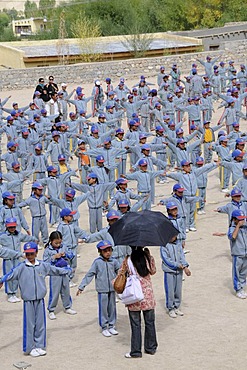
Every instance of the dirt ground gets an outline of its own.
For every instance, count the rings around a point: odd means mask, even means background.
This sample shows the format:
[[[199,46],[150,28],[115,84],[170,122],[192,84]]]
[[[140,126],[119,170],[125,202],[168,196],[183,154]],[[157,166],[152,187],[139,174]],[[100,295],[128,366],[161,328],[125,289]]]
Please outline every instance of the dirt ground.
[[[130,350],[130,328],[126,309],[121,303],[117,303],[118,318],[117,323],[118,337],[104,338],[100,333],[97,318],[97,297],[93,281],[78,298],[75,295],[77,288],[70,289],[73,300],[73,308],[79,313],[75,316],[65,315],[60,301],[57,313],[57,320],[51,321],[47,318],[47,356],[34,358],[22,354],[22,303],[11,304],[7,302],[3,288],[0,292],[0,323],[1,327],[0,356],[0,369],[4,370],[13,369],[13,363],[24,360],[32,365],[32,370],[53,370],[84,369],[88,370],[105,369],[150,369],[165,368],[201,370],[221,370],[246,369],[247,300],[241,300],[235,297],[232,287],[231,274],[231,259],[227,237],[213,237],[213,232],[218,231],[227,232],[227,216],[212,212],[216,207],[227,202],[219,187],[218,170],[209,173],[206,211],[206,215],[197,216],[197,232],[189,232],[186,247],[191,252],[185,256],[190,264],[192,276],[186,277],[183,286],[183,299],[181,308],[186,315],[172,319],[166,314],[161,263],[158,247],[149,247],[156,260],[157,272],[152,280],[157,303],[156,312],[156,322],[159,347],[155,356],[143,355],[143,359],[125,359],[124,354]],[[78,261],[76,279],[79,283],[97,255],[95,244],[81,244],[79,248],[81,257]],[[1,92],[1,98],[12,95],[8,107],[14,101],[18,101],[20,106],[25,105],[31,101],[33,89],[19,91]],[[156,188],[157,201],[170,195],[173,184],[172,179],[169,184],[162,185],[158,184]],[[86,203],[80,206],[80,227],[88,231],[88,213]],[[24,184],[24,197],[29,195],[30,185]],[[216,111],[212,126],[216,123],[222,111]],[[30,211],[25,209],[24,214],[30,223]],[[163,206],[156,206],[153,210],[165,211]],[[138,81],[132,79],[126,82],[130,86]],[[84,85],[87,95],[92,86]],[[241,130],[246,131],[246,124],[243,120]],[[136,183],[132,182],[128,185],[136,190]],[[76,86],[67,86],[69,91]],[[71,166],[76,166],[75,158]],[[152,77],[150,82],[157,82]],[[42,257],[42,249],[38,256]]]

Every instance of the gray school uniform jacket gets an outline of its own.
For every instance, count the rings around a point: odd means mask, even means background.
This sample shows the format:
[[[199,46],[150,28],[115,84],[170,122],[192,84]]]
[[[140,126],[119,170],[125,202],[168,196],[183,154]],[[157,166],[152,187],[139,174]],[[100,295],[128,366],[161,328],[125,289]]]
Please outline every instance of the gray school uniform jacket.
[[[182,160],[190,161],[191,159],[191,154],[195,149],[196,148],[200,146],[201,142],[201,140],[197,140],[193,143],[187,146],[185,150],[183,150],[176,146],[167,138],[168,140],[168,146],[176,156],[177,162],[177,164],[179,167]]]
[[[11,280],[18,280],[21,296],[24,301],[30,301],[39,300],[44,298],[47,292],[45,277],[48,275],[52,275],[56,276],[61,275],[65,275],[69,273],[71,269],[59,268],[53,266],[49,263],[47,263],[37,260],[35,261],[35,265],[33,265],[26,260],[22,262],[15,268],[1,278],[0,279],[0,283]]]
[[[28,154],[30,153],[30,148],[32,144],[30,139],[29,138],[28,136],[26,139],[22,137],[19,137],[16,141],[18,145],[17,150],[18,152]]]
[[[46,210],[45,205],[47,204],[51,204],[51,202],[43,195],[41,195],[38,199],[33,193],[30,197],[18,204],[18,205],[20,208],[28,206],[30,207],[30,211],[33,218],[37,217],[41,217],[46,215]]]
[[[160,254],[162,261],[162,270],[167,273],[169,273],[178,274],[182,272],[182,270],[178,268],[180,264],[184,267],[188,267],[189,265],[185,258],[183,250],[182,245],[179,241],[177,241],[173,243],[169,243],[165,246],[161,246],[160,249]]]
[[[159,175],[163,174],[164,172],[163,170],[157,171],[148,171],[146,172],[139,170],[131,174],[126,174],[126,179],[131,180],[136,180],[137,182],[137,189],[139,193],[149,193],[151,190],[151,179],[156,177]]]
[[[4,233],[0,234],[0,245],[2,246],[21,253],[21,242],[25,242],[36,241],[36,239],[34,236],[30,236],[17,231],[17,229],[14,233],[10,233],[7,229]],[[5,259],[9,259],[11,258],[7,258]]]
[[[92,185],[92,186],[82,184],[72,183],[71,185],[73,188],[77,190],[85,193],[89,191],[90,193],[87,198],[87,201],[89,209],[96,209],[101,208],[103,204],[104,194],[105,192],[113,190],[116,185],[115,182],[108,182],[110,183]]]
[[[236,186],[241,190],[242,194],[242,200],[245,202],[247,202],[247,177],[244,177],[240,178],[237,182]]]
[[[22,193],[23,191],[23,183],[25,179],[26,178],[30,176],[35,172],[32,170],[21,171],[17,173],[12,170],[5,174],[3,174],[3,179],[7,181],[19,181],[19,183],[14,187],[12,187],[12,192],[15,193]]]
[[[0,258],[7,259],[16,259],[22,256],[23,255],[22,252],[17,251],[9,249],[7,246],[7,248],[0,246]]]
[[[237,181],[242,178],[243,174],[243,168],[245,163],[246,165],[246,162],[238,162],[234,160],[233,160],[230,162],[226,161],[222,161],[220,165],[226,168],[232,172],[232,180],[233,184],[236,184]]]
[[[186,232],[184,226],[184,222],[183,218],[179,216],[175,219],[169,216],[168,217],[170,221],[171,221],[173,225],[179,232],[179,234],[177,236],[177,240],[182,241],[186,240]]]
[[[5,182],[1,184],[0,185],[0,205],[2,205],[3,197],[2,199],[2,194],[7,191],[11,190],[16,187],[20,185],[21,185],[22,181],[20,180],[13,180],[15,181]]]
[[[85,201],[90,194],[89,190],[88,192],[83,195],[73,198],[72,201],[68,201],[64,199],[61,199],[55,198],[51,196],[50,199],[51,203],[52,203],[62,209],[65,208],[67,208],[71,210],[72,211],[76,210],[77,211],[73,217],[74,220],[79,220],[80,216],[78,209],[79,205]]]
[[[163,202],[166,204],[169,202],[173,202],[177,205],[178,211],[179,216],[183,218],[184,220],[186,217],[186,206],[184,197],[181,198],[179,197],[175,194],[172,195],[172,196],[164,200]]]
[[[84,169],[88,169],[89,172],[92,172],[96,174],[98,178],[99,183],[104,183],[109,182],[109,170],[111,169],[115,169],[116,167],[116,166],[108,168],[104,167],[106,166],[101,167],[96,165],[97,166],[90,167]]]
[[[232,212],[235,210],[242,210],[247,216],[247,203],[245,202],[239,201],[241,202],[236,202],[232,200],[232,201],[223,206],[217,208],[217,212],[221,213],[225,213],[229,216],[228,217],[229,222],[231,219]]]
[[[85,154],[93,157],[97,157],[99,155],[103,155],[105,160],[105,167],[106,165],[109,169],[112,165],[114,169],[115,165],[116,167],[116,158],[122,155],[122,154],[126,154],[126,149],[119,149],[112,146],[109,149],[101,148],[90,149],[85,152]]]
[[[63,154],[67,156],[69,156],[69,152],[63,147],[62,142],[58,141],[60,142],[51,141],[49,144],[45,155],[47,159],[50,155],[51,162],[56,163],[58,163],[58,158],[59,154]]]
[[[38,155],[34,154],[31,158],[31,159],[28,166],[29,168],[34,170],[35,174],[36,172],[39,173],[46,172],[48,166],[48,162],[46,156],[43,154]]]
[[[236,225],[233,225],[229,227],[228,234],[228,239],[230,240],[231,254],[233,256],[239,256],[246,257],[247,255],[247,229],[246,225],[243,226],[239,228],[239,231],[237,236],[235,240],[233,237],[233,235],[232,235],[236,227]]]
[[[139,200],[142,198],[140,195],[136,194],[131,190],[127,188],[125,192],[124,193],[121,189],[117,190],[113,197],[112,196],[111,200],[108,205],[108,209],[111,209],[114,205],[117,201],[117,203],[122,199],[127,199],[131,204],[130,199]]]
[[[65,253],[65,258],[70,259],[74,257],[74,255],[70,253],[69,253],[67,249],[63,244],[58,248],[57,249],[53,248],[51,244],[49,244],[45,249],[43,255],[43,261],[49,263],[54,264],[56,261],[57,260],[52,257],[58,253]]]
[[[114,290],[112,282],[116,277],[119,267],[118,260],[111,258],[106,261],[101,256],[95,259],[91,267],[85,276],[82,280],[78,288],[79,290],[83,290],[93,279],[95,276],[95,288],[98,293],[104,293],[113,292]]]
[[[64,193],[63,195],[64,192],[62,191],[65,185],[66,180],[72,176],[74,176],[76,175],[75,171],[69,171],[65,173],[55,177],[50,176],[43,179],[39,179],[38,181],[44,186],[46,186],[47,184],[48,190],[48,194],[53,197],[56,198],[61,194],[63,197]]]
[[[66,248],[71,249],[77,247],[78,242],[78,238],[85,239],[86,239],[88,235],[87,235],[85,231],[77,226],[73,222],[68,224],[63,221],[61,221],[57,227],[57,231],[60,231],[62,235],[63,239],[63,244]]]
[[[1,208],[0,209],[0,231],[2,231],[2,233],[5,229],[5,220],[8,218],[13,218],[13,217],[17,219],[17,230],[20,231],[22,227],[25,231],[29,230],[29,227],[23,214],[20,208],[19,207],[14,205],[12,208],[10,208],[6,206],[6,205]]]
[[[9,171],[12,170],[12,162],[18,162],[18,158],[24,158],[26,157],[26,153],[21,153],[8,151],[1,156],[1,161],[5,161],[7,170]]]
[[[95,149],[103,143],[105,139],[115,133],[115,129],[112,129],[106,132],[107,133],[102,134],[97,138],[93,137],[95,136],[87,135],[79,135],[79,139],[83,140],[89,145],[90,149]],[[97,153],[100,154],[102,153]]]

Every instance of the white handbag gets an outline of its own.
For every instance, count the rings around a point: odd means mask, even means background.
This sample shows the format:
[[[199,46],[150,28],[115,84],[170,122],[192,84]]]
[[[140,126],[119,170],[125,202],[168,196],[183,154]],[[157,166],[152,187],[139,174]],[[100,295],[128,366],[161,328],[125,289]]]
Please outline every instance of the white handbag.
[[[136,273],[135,269],[131,260],[129,256],[127,263],[128,261],[128,266],[131,273],[128,277],[126,283],[123,293],[118,295],[120,299],[123,304],[127,305],[139,302],[143,300],[144,296],[141,285],[140,280]]]

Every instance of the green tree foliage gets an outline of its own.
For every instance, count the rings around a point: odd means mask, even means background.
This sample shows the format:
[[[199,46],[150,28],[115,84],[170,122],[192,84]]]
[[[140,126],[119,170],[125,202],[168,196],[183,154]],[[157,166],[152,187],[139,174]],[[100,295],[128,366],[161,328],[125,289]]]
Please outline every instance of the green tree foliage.
[[[5,13],[1,12],[0,15],[0,32],[3,32],[4,28],[8,26],[10,21],[10,20],[9,16]]]
[[[37,4],[35,2],[28,0],[27,0],[24,5],[24,13],[26,18],[37,17],[39,14],[39,12]]]

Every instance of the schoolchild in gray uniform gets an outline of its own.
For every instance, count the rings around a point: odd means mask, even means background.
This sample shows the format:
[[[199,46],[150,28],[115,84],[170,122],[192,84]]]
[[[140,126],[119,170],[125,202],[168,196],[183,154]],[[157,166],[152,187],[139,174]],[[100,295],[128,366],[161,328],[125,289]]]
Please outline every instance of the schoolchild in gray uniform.
[[[72,270],[69,276],[70,278],[72,280],[74,276],[77,265],[77,254],[78,238],[82,239],[86,239],[88,235],[85,231],[78,227],[73,221],[73,217],[77,211],[72,211],[67,208],[63,208],[60,213],[60,216],[62,220],[58,225],[57,230],[62,234],[63,244],[67,249],[74,257],[70,259],[70,263]],[[70,286],[71,287],[77,286],[71,281]]]
[[[213,59],[209,56],[207,56],[206,59],[206,61],[204,61],[200,59],[196,59],[198,62],[202,64],[205,68],[205,74],[210,78],[212,76],[213,72],[213,67],[214,65],[220,57],[220,56],[217,57]]]
[[[215,135],[214,133],[218,130],[224,125],[222,124],[212,127],[210,127],[210,121],[205,120],[203,123],[203,128],[201,127],[199,127],[199,129],[202,134],[202,140],[204,149],[204,153],[205,163],[210,163],[212,160],[213,153],[212,149],[212,145],[215,141]]]
[[[185,140],[186,139],[180,138],[182,139],[177,139],[177,145],[174,145],[169,138],[168,136],[167,138],[167,143],[168,147],[176,156],[177,165],[179,166],[181,162],[181,161],[185,160],[187,161],[191,161],[191,154],[193,151],[194,150],[201,145],[202,141],[202,139],[197,140],[188,146]]]
[[[116,318],[116,307],[115,292],[113,287],[112,280],[116,278],[119,267],[118,261],[112,257],[112,245],[109,240],[104,240],[99,242],[96,246],[100,255],[97,259],[95,259],[91,267],[83,279],[81,283],[78,288],[77,295],[81,294],[85,288],[93,279],[95,276],[95,287],[98,294],[99,322],[99,324],[102,329],[102,335],[106,337],[111,337],[111,335],[116,335],[119,333],[115,330]]]
[[[120,199],[117,203],[118,210],[121,215],[122,216],[123,216],[129,212],[137,212],[145,203],[149,197],[149,195],[147,195],[143,197],[138,201],[133,204],[135,205],[130,205],[130,202],[125,198]]]
[[[225,63],[226,62],[222,61],[219,63],[219,67],[218,69],[220,77],[221,84],[220,89],[220,93],[225,92],[226,86],[226,72]]]
[[[21,183],[12,189],[13,194],[16,196],[16,203],[18,203],[22,201],[23,197],[23,184],[26,178],[27,178],[32,175],[34,171],[32,170],[20,171],[20,163],[18,162],[13,162],[12,165],[12,170],[5,174],[3,174],[3,179],[9,181],[19,180]]]
[[[3,182],[3,175],[1,171],[0,173],[0,207],[2,206],[3,202],[2,194],[10,190],[11,190],[17,186],[19,186],[22,182],[22,180],[15,180],[11,181]]]
[[[189,265],[185,258],[181,242],[175,236],[171,241],[165,246],[160,246],[160,252],[162,263],[162,269],[164,272],[164,284],[166,299],[166,306],[168,313],[171,318],[177,318],[177,316],[184,316],[183,312],[179,308],[181,303],[182,295],[182,288],[183,270],[187,276],[192,275],[188,267]]]
[[[5,219],[15,217],[17,220],[17,230],[19,233],[22,227],[25,231],[26,231],[28,235],[31,235],[29,228],[29,227],[23,214],[21,209],[16,205],[15,204],[15,195],[7,191],[2,194],[3,201],[3,205],[0,209],[0,231],[4,233],[5,227]]]
[[[16,230],[17,222],[16,218],[12,217],[13,218],[7,218],[5,222],[6,230],[5,232],[0,234],[0,245],[4,247],[8,248],[21,254],[21,242],[37,241],[35,237],[27,235],[21,233]],[[20,299],[16,295],[18,288],[18,282],[15,280],[9,282],[5,282],[5,292],[8,298],[8,302],[13,303],[20,302]],[[18,258],[13,259],[9,257],[3,259],[3,273],[4,275],[8,273],[20,263],[20,259]]]
[[[246,299],[247,295],[244,289],[246,284],[247,266],[247,232],[246,219],[247,217],[242,210],[233,210],[231,217],[231,224],[228,230],[228,238],[230,242],[232,261],[232,273],[233,287],[236,293],[236,296],[241,299]]]
[[[224,168],[223,164],[225,164],[225,161],[229,161],[231,160],[230,153],[230,148],[228,145],[228,140],[226,136],[220,136],[219,139],[219,145],[215,145],[214,149],[218,155],[218,156],[221,161],[220,171],[219,173],[220,177],[220,181],[221,191],[225,193],[229,192],[228,185],[229,187],[230,177],[230,173],[229,169],[225,168]]]
[[[77,312],[71,308],[72,306],[72,300],[70,294],[69,278],[68,275],[64,275],[60,276],[50,276],[49,288],[48,315],[51,320],[57,319],[54,312],[57,306],[58,300],[60,294],[63,304],[64,310],[66,314],[75,315]],[[58,267],[68,267],[68,260],[70,260],[71,255],[62,244],[62,234],[58,231],[53,231],[49,237],[49,241],[46,246],[43,254],[43,258],[44,262],[51,263],[51,265]]]
[[[46,151],[46,158],[48,159],[50,155],[50,159],[52,163],[52,165],[58,167],[59,166],[58,159],[59,154],[63,154],[69,157],[70,155],[69,151],[63,147],[62,143],[59,141],[60,133],[57,131],[53,131],[52,134],[52,139],[53,139],[49,144]]]
[[[48,263],[36,259],[38,251],[38,245],[34,242],[29,242],[24,245],[24,252],[26,255],[26,260],[18,265],[17,267],[0,279],[0,286],[1,288],[4,282],[17,279],[24,305],[23,310],[23,352],[32,356],[35,357],[46,355],[46,331],[45,308],[44,298],[47,292],[45,280],[45,276],[50,275],[68,275],[69,269],[55,267]]]
[[[99,135],[99,131],[97,126],[95,125],[94,124],[91,128],[91,134],[87,136],[88,135],[78,135],[79,139],[83,140],[89,145],[90,149],[95,149],[102,145],[105,139],[111,135],[114,134],[115,130],[113,129],[110,130],[100,136]]]
[[[171,197],[164,199],[160,200],[159,204],[157,205],[165,205],[169,202],[175,203],[177,205],[178,211],[178,215],[182,218],[183,222],[183,230],[186,231],[186,215],[187,209],[185,201],[185,197],[183,195],[185,190],[187,190],[180,184],[178,183],[173,186],[173,192]]]
[[[9,116],[5,119],[7,120],[7,124],[3,126],[0,130],[0,134],[6,133],[7,141],[16,141],[18,137],[18,134],[16,125],[13,124],[14,120],[15,119],[11,116]]]
[[[48,175],[48,177],[39,180],[39,181],[43,186],[47,186],[48,190],[48,195],[53,197],[56,198],[61,195],[62,196],[64,195],[64,191],[62,191],[62,188],[66,186],[65,185],[66,181],[71,177],[69,176],[74,176],[78,177],[75,172],[76,171],[69,171],[65,173],[58,176],[57,175],[57,168],[53,166],[49,166],[47,169]],[[55,206],[50,204],[49,209],[50,207],[50,217],[49,221],[52,226],[58,222],[59,220],[59,208]]]
[[[50,203],[49,199],[42,194],[43,190],[43,186],[40,183],[36,182],[32,184],[32,192],[30,197],[18,204],[19,208],[28,207],[30,208],[30,212],[32,217],[32,235],[35,236],[35,241],[39,240],[39,235],[41,232],[42,241],[45,245],[48,241],[48,229],[46,217],[46,210],[45,205]]]
[[[245,152],[242,151],[238,149],[236,149],[232,152],[231,157],[232,160],[230,161],[223,160],[221,163],[221,165],[226,171],[230,171],[232,174],[232,182],[233,186],[235,185],[240,178],[242,178],[242,175],[243,167],[246,163],[246,160],[244,161]]]
[[[236,185],[240,190],[242,194],[242,200],[245,202],[247,202],[247,162],[245,162],[243,166],[242,174],[243,174],[242,178],[238,180]]]
[[[179,214],[178,208],[176,203],[172,201],[168,201],[170,202],[166,202],[166,206],[168,218],[172,223],[175,228],[179,231],[179,234],[177,235],[177,239],[181,244],[184,249],[186,237],[186,232],[184,228],[184,223],[183,219]]]
[[[231,202],[230,202],[223,206],[217,208],[216,212],[221,213],[226,213],[228,216],[228,224],[230,224],[232,212],[235,210],[242,210],[246,216],[247,214],[247,203],[242,201],[242,194],[240,189],[236,187],[234,188],[233,188],[230,194],[231,198],[232,198]]]
[[[85,95],[82,92],[78,94],[77,93],[77,98],[76,100],[68,98],[65,98],[65,100],[69,103],[73,104],[75,106],[76,112],[77,113],[79,113],[80,110],[87,110],[87,103],[94,98],[91,96],[87,98],[83,97]],[[75,91],[74,89],[73,92]]]
[[[102,229],[102,208],[107,206],[106,203],[104,205],[104,196],[105,192],[109,191],[111,192],[116,186],[115,182],[110,182],[102,184],[99,184],[97,176],[94,172],[90,172],[87,177],[88,185],[72,183],[72,187],[77,190],[85,193],[89,191],[90,195],[87,197],[87,201],[89,209],[89,216],[90,232],[93,233],[97,230],[98,231]]]
[[[131,203],[130,200],[130,199],[139,200],[142,198],[140,195],[136,194],[131,190],[127,188],[128,180],[127,180],[123,178],[120,178],[115,181],[117,190],[116,192],[111,199],[111,200],[108,205],[108,209],[111,210],[111,209],[115,204],[117,201],[117,204],[120,199],[128,199],[129,203]]]
[[[128,180],[136,180],[137,182],[137,189],[139,194],[145,197],[146,196],[151,194],[151,180],[156,177],[162,174],[165,175],[165,173],[163,170],[157,171],[148,171],[148,163],[147,159],[143,158],[138,161],[139,170],[131,174],[122,175],[122,177],[127,179]],[[147,201],[148,202],[145,202],[142,208],[144,211],[145,209],[150,210],[151,208],[151,198],[149,197]]]
[[[80,214],[78,210],[79,206],[85,201],[90,194],[90,192],[88,192],[83,195],[75,197],[76,191],[72,188],[67,188],[65,191],[65,197],[64,199],[54,198],[52,196],[49,198],[52,203],[57,206],[61,209],[66,208],[70,209],[72,211],[76,211],[75,215],[73,217],[73,222],[78,226],[79,226],[79,222]]]
[[[156,137],[152,140],[151,145],[161,145],[160,149],[157,149],[156,151],[156,155],[157,159],[163,161],[163,162],[167,162],[167,156],[166,139],[164,135],[164,128],[161,126],[156,126],[155,130],[156,132]],[[164,177],[160,176],[159,179],[159,183],[162,184],[169,181]],[[158,164],[157,169],[158,167],[159,170],[163,168]]]
[[[115,138],[116,139],[112,140],[112,146],[115,148],[122,149],[126,149],[130,145],[132,144],[130,140],[126,139],[126,137],[124,137],[124,131],[122,128],[118,128],[116,131]],[[119,161],[117,169],[117,174],[118,178],[121,174],[126,174],[127,157],[127,153],[124,153],[120,155],[115,158]]]
[[[22,134],[22,137],[18,137],[16,141],[18,145],[17,149],[18,153],[24,153],[25,155],[21,157],[21,164],[22,170],[26,170],[27,168],[29,153],[30,153],[31,141],[29,138],[29,130],[26,128],[25,128],[21,130]]]
[[[26,157],[26,154],[24,153],[18,153],[17,150],[17,143],[13,142],[8,142],[7,145],[7,152],[2,155],[1,156],[1,161],[3,161],[5,162],[7,171],[9,172],[12,168],[11,164],[14,162],[18,162],[18,158],[25,157]]]
[[[204,172],[208,172],[216,168],[217,164],[214,163],[205,165],[200,168],[191,168],[191,162],[186,160],[182,160],[181,163],[182,172],[174,173],[167,173],[167,177],[173,178],[174,180],[179,181],[186,190],[184,191],[185,201],[187,209],[186,216],[186,232],[193,231],[197,231],[195,227],[195,214],[196,202],[198,198],[196,194],[198,186],[197,185],[197,177]]]
[[[39,142],[34,148],[35,153],[32,156],[29,162],[29,166],[28,164],[29,169],[34,171],[33,178],[34,181],[42,179],[46,177],[46,171],[48,166],[48,162],[45,154],[42,153],[42,146]]]

